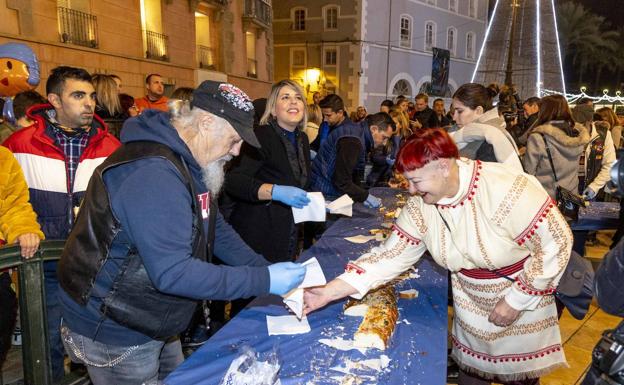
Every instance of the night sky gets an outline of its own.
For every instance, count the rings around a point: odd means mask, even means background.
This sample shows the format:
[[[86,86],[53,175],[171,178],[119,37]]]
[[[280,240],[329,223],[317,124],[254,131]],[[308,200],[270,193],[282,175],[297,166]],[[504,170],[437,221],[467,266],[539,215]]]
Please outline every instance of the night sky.
[[[601,16],[604,16],[611,23],[611,27],[614,28],[621,25],[624,25],[624,0],[574,0],[577,2],[581,3],[588,9]],[[562,0],[555,0],[559,2]]]
[[[566,1],[574,1],[583,4],[586,8],[599,15],[604,17],[611,23],[612,27],[615,26],[624,25],[624,0],[555,0],[555,4],[559,4]],[[496,2],[496,0],[489,0],[489,14],[490,16]]]

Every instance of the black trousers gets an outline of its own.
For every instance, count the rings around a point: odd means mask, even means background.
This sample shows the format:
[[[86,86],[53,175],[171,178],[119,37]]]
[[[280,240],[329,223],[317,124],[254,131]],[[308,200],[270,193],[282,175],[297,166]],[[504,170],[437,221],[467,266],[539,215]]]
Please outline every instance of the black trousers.
[[[11,280],[9,274],[3,271],[0,275],[0,369],[4,362],[7,354],[11,346],[11,339],[15,325],[17,313],[17,300],[16,295],[11,286]]]

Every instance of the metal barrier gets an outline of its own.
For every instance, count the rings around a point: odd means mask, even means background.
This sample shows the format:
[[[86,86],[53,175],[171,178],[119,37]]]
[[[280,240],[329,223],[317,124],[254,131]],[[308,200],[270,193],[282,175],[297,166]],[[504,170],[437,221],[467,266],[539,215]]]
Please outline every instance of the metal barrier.
[[[28,385],[52,385],[52,374],[50,360],[46,315],[43,262],[59,259],[65,242],[61,240],[52,241],[42,241],[39,250],[33,258],[24,260],[21,256],[20,248],[16,246],[0,248],[0,271],[10,268],[17,268],[18,272],[19,302],[22,333],[22,347],[24,383]]]

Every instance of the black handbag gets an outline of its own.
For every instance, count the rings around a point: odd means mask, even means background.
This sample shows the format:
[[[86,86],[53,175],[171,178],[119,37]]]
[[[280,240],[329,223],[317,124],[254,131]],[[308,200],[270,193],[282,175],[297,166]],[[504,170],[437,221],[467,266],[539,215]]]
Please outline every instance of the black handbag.
[[[550,149],[544,134],[540,134],[544,141],[547,154],[556,184],[555,198],[557,203],[557,206],[559,210],[568,222],[574,222],[578,220],[578,212],[580,207],[586,204],[585,200],[579,195],[557,184],[558,180]]]
[[[572,251],[569,261],[557,287],[555,295],[566,307],[573,317],[580,320],[584,318],[589,309],[593,297],[594,289],[594,271],[590,262],[574,251]]]

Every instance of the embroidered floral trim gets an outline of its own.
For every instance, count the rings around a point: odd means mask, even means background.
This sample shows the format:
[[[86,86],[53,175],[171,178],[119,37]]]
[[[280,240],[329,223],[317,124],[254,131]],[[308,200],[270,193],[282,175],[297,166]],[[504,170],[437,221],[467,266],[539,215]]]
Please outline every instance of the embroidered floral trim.
[[[553,294],[557,289],[553,288],[542,290],[537,289],[528,284],[523,278],[523,274],[521,274],[516,278],[515,283],[519,289],[526,293],[530,295],[537,295],[541,296]]]
[[[454,205],[435,205],[442,209],[456,208],[458,206],[463,206],[466,200],[472,200],[472,199],[476,193],[475,189],[479,186],[475,183],[479,181],[480,171],[482,167],[481,161],[476,160],[474,165],[473,172],[467,193]]]
[[[253,106],[251,100],[247,94],[238,88],[230,84],[226,83],[219,84],[219,89],[222,96],[231,104],[235,107],[241,110],[248,112],[252,110]]]
[[[554,201],[549,197],[542,205],[536,215],[522,233],[515,238],[514,240],[518,245],[522,245],[535,234],[535,230],[538,229],[540,223],[544,222],[545,219],[548,213],[555,205]]]
[[[366,273],[366,270],[355,264],[351,262],[349,262],[345,267],[345,272],[354,272],[358,274],[359,275]]]
[[[474,351],[467,346],[458,341],[456,337],[452,336],[453,343],[456,347],[459,350],[467,355],[486,361],[494,363],[505,362],[515,362],[524,361],[541,358],[547,355],[558,352],[562,350],[561,344],[555,344],[533,352],[518,354],[512,354],[493,356],[486,353]]]
[[[414,237],[409,234],[404,230],[394,223],[391,230],[396,233],[399,237],[399,238],[404,239],[410,244],[417,246],[418,245],[422,242],[421,240]]]

